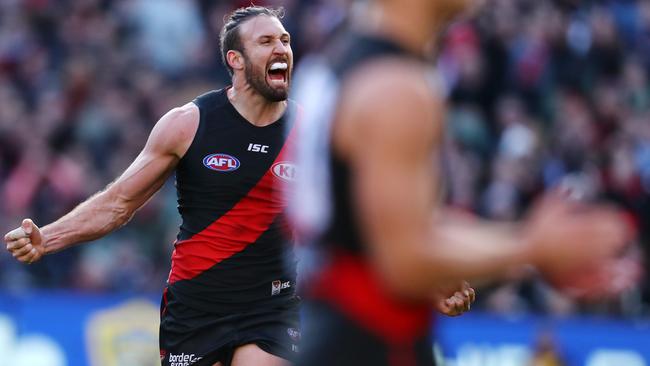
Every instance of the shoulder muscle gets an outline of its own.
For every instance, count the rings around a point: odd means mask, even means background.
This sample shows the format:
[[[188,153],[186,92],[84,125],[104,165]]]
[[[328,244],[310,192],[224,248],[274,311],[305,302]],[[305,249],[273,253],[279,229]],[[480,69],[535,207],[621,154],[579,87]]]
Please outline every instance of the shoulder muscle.
[[[406,148],[422,148],[429,150],[436,141],[440,133],[444,106],[443,101],[426,79],[426,72],[421,64],[403,59],[385,59],[376,61],[351,75],[343,84],[340,106],[334,131],[336,150],[345,155],[358,144],[357,137],[362,135],[365,142],[372,143],[373,141],[386,145],[396,144]]]
[[[175,108],[166,113],[156,124],[153,128],[146,146],[144,150],[150,150],[159,153],[175,155],[178,159],[182,158],[191,144],[198,128],[200,116],[198,107],[192,103],[188,103],[183,106]]]

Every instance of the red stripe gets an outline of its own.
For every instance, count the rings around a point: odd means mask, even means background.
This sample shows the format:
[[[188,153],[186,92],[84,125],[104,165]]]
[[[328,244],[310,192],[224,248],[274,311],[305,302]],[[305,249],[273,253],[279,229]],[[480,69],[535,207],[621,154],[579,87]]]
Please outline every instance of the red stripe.
[[[414,343],[410,343],[406,344],[395,345],[389,346],[388,353],[388,361],[390,366],[417,366],[417,358],[416,351]]]
[[[172,266],[168,280],[169,284],[182,280],[190,279],[224,260],[241,251],[254,242],[267,230],[276,218],[286,208],[286,200],[282,191],[284,184],[280,179],[275,177],[269,169],[255,186],[229,211],[202,231],[183,241],[176,242],[172,257]],[[297,121],[273,164],[287,159],[289,147],[293,142]]]
[[[431,305],[424,303],[411,303],[397,299],[387,293],[370,267],[362,259],[352,255],[339,253],[333,259],[329,266],[320,272],[315,281],[311,295],[316,298],[326,301],[334,306],[363,327],[392,344],[403,344],[413,342],[415,338],[423,336],[430,330],[433,312]]]
[[[167,310],[167,306],[168,302],[167,298],[168,288],[166,287],[163,292],[163,307],[161,313],[161,317],[164,316]]]

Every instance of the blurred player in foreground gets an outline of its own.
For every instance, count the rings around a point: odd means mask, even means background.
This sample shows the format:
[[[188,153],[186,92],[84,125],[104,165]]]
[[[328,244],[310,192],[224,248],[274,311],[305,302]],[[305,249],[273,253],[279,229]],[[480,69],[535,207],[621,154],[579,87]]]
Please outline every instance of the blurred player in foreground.
[[[290,212],[298,230],[316,253],[314,274],[305,282],[308,299],[299,366],[406,365],[433,365],[430,334],[432,295],[444,291],[440,286],[464,279],[486,281],[516,276],[529,263],[551,278],[570,278],[577,273],[598,271],[613,258],[631,236],[622,214],[608,208],[578,205],[550,195],[540,200],[523,222],[507,225],[468,219],[454,215],[441,205],[440,149],[443,136],[445,104],[428,56],[435,41],[450,22],[479,4],[473,0],[369,0],[362,17],[353,19],[352,26],[323,55],[314,56],[304,63],[296,76],[294,95],[305,111],[298,138],[297,161],[301,168]],[[606,288],[610,283],[596,284]]]
[[[204,94],[190,103],[170,111],[158,121],[141,153],[124,173],[104,190],[95,195],[55,222],[40,228],[28,219],[5,236],[8,250],[21,262],[32,263],[44,256],[80,243],[97,239],[126,224],[133,215],[164,183],[174,171],[176,175],[179,210],[183,220],[172,257],[172,267],[161,305],[160,348],[162,365],[250,365],[273,366],[286,365],[296,352],[299,330],[295,282],[295,262],[286,263],[283,212],[286,206],[281,193],[283,183],[292,180],[293,164],[286,156],[286,147],[290,142],[293,122],[285,112],[296,106],[287,100],[293,60],[289,35],[280,21],[281,13],[273,9],[252,6],[236,10],[230,15],[221,33],[221,50],[224,63],[232,75],[232,86]]]

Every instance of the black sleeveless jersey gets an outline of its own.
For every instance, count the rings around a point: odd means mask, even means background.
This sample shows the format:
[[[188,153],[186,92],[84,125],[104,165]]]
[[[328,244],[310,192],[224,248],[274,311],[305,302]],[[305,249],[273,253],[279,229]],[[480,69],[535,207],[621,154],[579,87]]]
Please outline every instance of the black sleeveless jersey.
[[[290,209],[291,219],[303,241],[307,241],[306,258],[302,273],[309,273],[309,279],[304,281],[308,297],[330,304],[335,311],[345,313],[348,319],[386,339],[401,340],[409,339],[428,333],[432,313],[430,304],[405,302],[388,294],[367,258],[367,245],[360,230],[359,214],[356,209],[353,187],[354,172],[349,161],[338,155],[333,148],[331,133],[332,126],[336,121],[337,106],[341,96],[340,90],[347,77],[372,62],[384,58],[419,59],[388,40],[359,35],[350,34],[334,44],[326,56],[307,58],[296,72],[294,83],[295,95],[304,112],[297,141],[297,163],[300,168],[300,175],[295,188]],[[358,143],[363,145],[363,136],[358,136]],[[354,84],[346,84],[344,88],[354,88]]]
[[[362,254],[365,250],[359,233],[357,215],[351,194],[351,174],[348,163],[342,159],[331,149],[330,132],[334,117],[341,82],[348,74],[362,68],[367,63],[386,57],[395,57],[416,58],[397,45],[384,39],[353,34],[334,43],[325,57],[305,61],[306,66],[297,71],[296,79],[296,95],[305,112],[304,117],[305,123],[299,139],[298,153],[302,172],[295,197],[297,204],[292,216],[298,229],[306,231],[306,236],[316,237],[318,245],[338,247],[354,253]],[[364,143],[361,136],[358,143]]]
[[[294,178],[295,166],[287,157],[288,146],[292,140],[293,120],[296,113],[285,113],[281,119],[265,127],[254,126],[238,113],[227,97],[226,88],[204,94],[193,101],[200,109],[200,121],[195,137],[188,150],[177,166],[176,175],[178,206],[182,221],[172,256],[172,265],[168,281],[169,289],[177,299],[190,306],[209,312],[225,312],[263,306],[283,301],[293,296],[295,284],[295,261],[286,239],[289,231],[284,217],[285,201],[283,190]],[[289,101],[288,112],[296,108],[295,103]]]

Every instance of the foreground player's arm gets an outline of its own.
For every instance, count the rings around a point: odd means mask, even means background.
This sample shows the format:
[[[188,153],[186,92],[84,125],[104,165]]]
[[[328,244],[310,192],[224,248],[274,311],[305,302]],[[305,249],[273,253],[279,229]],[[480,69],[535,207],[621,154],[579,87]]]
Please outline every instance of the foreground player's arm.
[[[94,195],[58,220],[40,229],[26,218],[20,227],[8,233],[5,237],[8,250],[20,261],[30,263],[39,259],[44,255],[59,251],[78,243],[97,239],[126,224],[138,208],[148,201],[154,193],[160,189],[190,145],[198,126],[199,116],[198,108],[192,104],[173,109],[160,119],[153,129],[145,146],[141,152],[124,173],[104,190]]]
[[[403,295],[422,298],[430,295],[439,284],[449,281],[497,278],[516,271],[524,263],[543,264],[553,263],[552,253],[574,245],[573,253],[565,253],[563,265],[580,260],[581,256],[597,258],[611,253],[623,237],[620,221],[611,213],[572,215],[563,202],[547,202],[536,219],[531,219],[525,227],[495,225],[488,222],[464,222],[444,217],[442,208],[436,206],[435,195],[440,179],[433,167],[437,157],[444,107],[441,98],[432,94],[418,66],[395,60],[368,66],[346,82],[343,88],[342,102],[333,132],[336,153],[351,163],[353,173],[353,191],[364,237],[369,244],[373,263],[390,288]],[[585,240],[595,250],[587,252]]]

